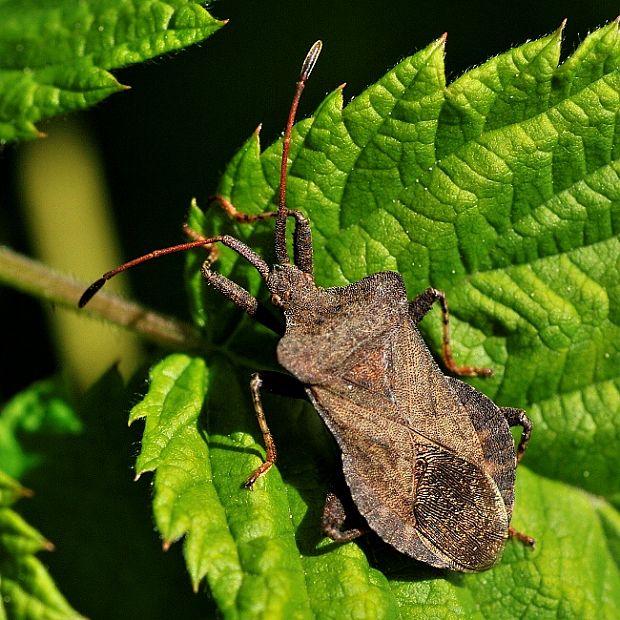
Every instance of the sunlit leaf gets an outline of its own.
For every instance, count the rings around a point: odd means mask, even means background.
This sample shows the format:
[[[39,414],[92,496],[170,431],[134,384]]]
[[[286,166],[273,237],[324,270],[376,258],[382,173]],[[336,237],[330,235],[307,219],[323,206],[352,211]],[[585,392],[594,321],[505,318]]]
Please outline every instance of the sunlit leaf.
[[[303,211],[312,222],[317,280],[321,286],[342,285],[383,269],[402,272],[411,298],[429,285],[446,291],[452,311],[454,353],[459,362],[494,368],[495,378],[473,382],[500,404],[525,408],[534,420],[534,435],[518,476],[514,525],[538,540],[533,551],[511,540],[500,564],[486,573],[465,576],[433,570],[397,554],[373,536],[341,547],[321,538],[321,503],[339,466],[335,447],[311,407],[285,399],[265,398],[265,409],[279,449],[279,463],[249,492],[241,485],[265,455],[247,387],[250,371],[274,365],[275,341],[214,291],[204,291],[197,271],[189,278],[194,315],[215,342],[205,361],[176,355],[163,361],[153,372],[151,392],[133,415],[147,418],[141,463],[156,471],[155,512],[165,541],[187,533],[186,556],[193,582],[204,575],[224,617],[409,618],[614,618],[620,613],[619,536],[617,459],[620,452],[620,288],[618,284],[620,209],[617,112],[620,106],[620,41],[616,22],[594,32],[559,66],[561,30],[501,54],[445,86],[442,39],[399,64],[345,107],[340,88],[326,98],[312,117],[297,124],[291,151],[288,207]],[[219,190],[242,211],[255,214],[275,207],[279,174],[280,142],[261,152],[258,133],[253,135],[229,164]],[[232,224],[213,206],[204,217],[193,209],[190,225],[208,233],[230,231],[272,262],[272,224]],[[261,279],[242,259],[223,248],[216,268],[252,292],[260,294]],[[421,326],[432,350],[440,351],[441,319],[434,312]],[[188,554],[192,539],[202,539],[203,555]],[[199,502],[188,484],[193,475],[201,494]],[[167,531],[170,515],[184,527]],[[222,574],[231,579],[222,593]]]
[[[36,122],[55,115],[87,107],[124,88],[108,71],[152,58],[170,51],[177,50],[205,39],[224,24],[215,19],[195,0],[150,0],[135,2],[120,0],[75,0],[33,1],[9,0],[0,3],[0,56],[2,60],[0,71],[0,142],[38,137],[40,133],[35,126]]]

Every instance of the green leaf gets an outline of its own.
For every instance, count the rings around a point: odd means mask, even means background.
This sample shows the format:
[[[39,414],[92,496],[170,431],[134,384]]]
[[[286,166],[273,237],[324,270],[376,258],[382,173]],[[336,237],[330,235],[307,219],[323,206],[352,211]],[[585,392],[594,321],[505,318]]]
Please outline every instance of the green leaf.
[[[213,488],[207,447],[199,432],[198,420],[205,394],[207,377],[204,361],[179,355],[169,358],[164,373],[156,366],[151,372],[151,384],[148,396],[131,411],[130,424],[137,419],[147,418],[141,453],[136,462],[137,476],[157,468],[155,483],[156,495],[154,509],[157,525],[167,546],[186,534],[185,553],[195,589],[211,564],[215,564],[218,558],[228,558],[236,555],[235,546],[218,523],[224,519],[222,512],[206,513],[203,506],[215,504],[216,495]],[[214,590],[222,595],[233,590],[239,572],[233,560],[215,581]]]
[[[58,590],[42,563],[33,555],[40,550],[53,550],[53,545],[38,532],[24,521],[15,511],[7,507],[20,496],[28,493],[19,483],[0,471],[0,497],[3,501],[0,510],[0,618],[9,618],[17,620],[64,620],[82,618],[79,614],[73,610]],[[13,496],[9,499],[7,493]]]
[[[47,442],[52,442],[59,436],[67,433],[76,434],[82,430],[82,424],[66,398],[66,393],[61,381],[56,379],[36,383],[16,396],[3,407],[0,416],[0,469],[17,478],[22,478],[24,474],[42,463]]]
[[[251,434],[252,420],[235,395],[241,391],[229,362],[220,356],[213,358],[208,374],[202,359],[171,355],[152,370],[150,395],[132,411],[132,418],[147,416],[142,455],[148,454],[149,469],[155,466],[155,513],[158,526],[167,542],[187,531],[195,540],[185,540],[185,558],[194,581],[205,575],[224,617],[343,618],[365,613],[370,617],[392,617],[400,611],[403,617],[427,617],[432,611],[447,617],[513,618],[536,610],[539,618],[555,617],[559,609],[567,617],[614,617],[620,578],[610,547],[620,544],[620,518],[607,502],[561,482],[552,481],[521,468],[517,488],[519,503],[514,526],[537,534],[537,546],[534,552],[513,541],[508,546],[501,564],[485,574],[463,576],[435,571],[399,555],[374,539],[361,543],[376,566],[370,565],[366,555],[354,544],[338,546],[319,537],[320,508],[336,458],[310,407],[279,402],[286,410],[284,420],[273,407],[275,436],[287,427],[286,445],[295,446],[293,451],[281,450],[280,469],[287,474],[284,480],[273,470],[251,492],[241,487],[246,477],[261,461]],[[199,408],[207,375],[214,392],[208,399],[207,435],[199,420]],[[544,574],[544,588],[538,582]]]
[[[279,450],[278,464],[249,492],[241,484],[265,456],[247,387],[251,370],[274,366],[275,341],[214,292],[205,290],[196,273],[189,280],[194,316],[207,327],[214,344],[205,361],[183,356],[168,357],[153,371],[151,392],[131,417],[147,417],[139,471],[155,469],[155,513],[166,542],[187,532],[186,559],[194,582],[204,576],[225,618],[351,617],[402,618],[614,618],[620,614],[620,537],[618,457],[620,453],[620,289],[618,285],[620,210],[617,113],[620,100],[620,39],[616,22],[594,32],[559,67],[561,31],[506,52],[445,86],[442,39],[402,62],[344,108],[340,88],[327,97],[312,117],[297,124],[291,148],[288,207],[307,213],[313,228],[317,282],[324,286],[342,285],[383,269],[402,272],[411,298],[428,286],[444,289],[451,304],[454,353],[460,363],[494,368],[494,379],[471,381],[501,405],[524,407],[535,423],[532,440],[518,476],[514,526],[537,538],[533,551],[511,540],[500,564],[484,574],[460,575],[432,570],[395,552],[372,536],[338,547],[320,535],[321,504],[339,463],[335,447],[311,406],[268,396],[264,406]],[[281,142],[262,151],[255,133],[230,163],[219,190],[243,212],[256,213],[275,208]],[[206,234],[230,232],[273,261],[272,225],[231,224],[214,206],[204,216],[192,208],[189,224]],[[264,294],[258,274],[236,255],[222,247],[217,269],[254,293]],[[435,312],[421,325],[432,350],[440,351],[441,321]],[[192,538],[201,540],[202,556],[188,553]]]
[[[0,590],[2,597],[0,604],[0,617],[18,620],[76,620],[83,617],[72,609],[56,588],[45,568],[36,558],[30,555],[20,555],[13,559],[0,557],[0,572],[2,579]]]
[[[31,491],[21,486],[18,481],[17,481],[0,469],[0,508],[5,508],[10,506],[21,497],[30,495]]]
[[[18,599],[30,605],[28,618],[59,617],[48,610],[44,616],[36,597],[40,590],[43,602],[52,581],[36,564],[38,560],[17,552],[20,546],[25,550],[51,549],[51,544],[23,522],[39,525],[55,546],[54,552],[45,554],[45,564],[64,596],[90,618],[144,617],[154,619],[169,617],[169,604],[172,599],[179,617],[191,617],[210,612],[214,604],[195,597],[189,589],[181,555],[174,550],[164,556],[152,532],[149,500],[150,488],[146,485],[138,486],[132,481],[131,467],[135,458],[137,437],[127,433],[126,415],[145,377],[137,377],[137,383],[126,388],[116,369],[112,368],[77,402],[68,400],[66,388],[59,379],[37,383],[12,399],[5,409],[11,412],[12,445],[18,445],[17,460],[25,487],[0,471],[0,597],[3,579],[9,575]],[[19,505],[19,515],[6,509],[21,497],[30,497]],[[16,462],[9,449],[8,463]],[[8,617],[25,617],[13,614],[13,603]],[[3,445],[0,449],[0,459],[6,456]],[[79,420],[79,433],[74,423]]]
[[[0,509],[0,546],[6,554],[17,555],[32,554],[45,549],[50,550],[53,546],[47,541],[35,530],[30,526],[16,513],[11,509]]]
[[[224,23],[215,19],[194,0],[180,0],[128,2],[120,0],[75,1],[8,0],[0,4],[0,55],[2,62],[0,73],[0,142],[39,137],[35,122],[55,115],[91,106],[109,95],[124,89],[108,71],[149,59],[203,40],[219,29]]]
[[[59,381],[50,380],[36,384],[13,398],[2,410],[0,419],[0,618],[36,620],[41,619],[57,620],[82,617],[73,610],[59,591],[43,565],[34,555],[41,550],[53,550],[53,545],[10,507],[20,498],[31,496],[32,492],[6,473],[5,469],[22,474],[44,461],[39,448],[31,440],[35,437],[48,441],[64,433],[76,433],[80,428],[78,419],[59,394]]]

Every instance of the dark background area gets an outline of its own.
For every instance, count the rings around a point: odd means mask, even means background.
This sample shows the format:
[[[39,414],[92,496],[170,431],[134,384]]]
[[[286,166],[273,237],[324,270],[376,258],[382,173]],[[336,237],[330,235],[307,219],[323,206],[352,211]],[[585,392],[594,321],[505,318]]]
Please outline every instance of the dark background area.
[[[79,117],[94,134],[99,144],[124,255],[129,258],[157,247],[180,242],[180,228],[192,196],[203,202],[214,190],[226,163],[259,123],[263,122],[262,141],[264,147],[281,135],[299,65],[311,42],[321,37],[325,49],[300,105],[300,117],[309,115],[327,93],[346,81],[345,100],[350,100],[405,56],[410,55],[447,31],[447,81],[451,81],[468,69],[516,44],[550,33],[566,18],[564,57],[591,30],[616,17],[618,4],[610,1],[561,1],[507,3],[487,0],[472,2],[334,2],[323,0],[308,2],[272,0],[259,2],[222,0],[211,5],[211,14],[230,23],[200,46],[115,72],[120,82],[131,86],[131,90],[110,97]],[[2,328],[2,373],[0,381],[0,399],[4,399],[37,379],[57,371],[57,362],[38,301],[2,288],[0,292],[0,324]],[[157,264],[157,287],[140,271],[129,274],[135,298],[159,310],[185,317],[185,299],[181,282],[182,257],[172,257]],[[20,145],[7,147],[0,154],[0,241],[30,255],[33,250],[24,231],[14,179],[14,165]],[[11,355],[27,344],[29,353],[20,361]]]

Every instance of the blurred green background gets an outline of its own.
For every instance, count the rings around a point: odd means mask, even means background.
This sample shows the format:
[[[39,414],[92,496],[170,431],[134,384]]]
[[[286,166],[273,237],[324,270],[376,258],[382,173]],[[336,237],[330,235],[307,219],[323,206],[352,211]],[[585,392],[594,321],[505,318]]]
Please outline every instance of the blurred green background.
[[[30,255],[38,255],[47,238],[56,243],[63,260],[59,267],[91,280],[113,265],[89,266],[89,249],[99,233],[105,246],[112,245],[100,220],[87,219],[86,208],[94,205],[93,193],[112,208],[111,219],[116,228],[123,260],[161,246],[177,243],[182,237],[180,229],[192,196],[202,204],[214,190],[225,164],[257,125],[263,122],[262,141],[265,146],[278,137],[283,127],[298,67],[309,45],[319,37],[325,42],[324,52],[299,109],[301,117],[310,114],[326,93],[346,81],[345,99],[350,99],[383,74],[391,66],[447,31],[447,80],[452,81],[465,70],[512,46],[553,31],[566,18],[564,55],[569,54],[588,31],[616,17],[618,4],[609,0],[504,3],[487,0],[471,2],[369,2],[287,1],[235,2],[224,0],[211,4],[211,13],[231,22],[202,46],[117,72],[118,79],[132,90],[112,96],[87,113],[66,117],[41,126],[50,136],[36,144],[11,145],[0,152],[0,241]],[[41,304],[14,291],[0,289],[3,360],[0,391],[2,401],[31,382],[68,366],[69,349],[92,336],[78,336],[73,346],[68,338],[79,329],[72,323],[55,345]],[[133,297],[161,311],[187,318],[182,283],[182,257],[174,256],[142,269],[157,269],[157,288],[140,268],[129,274]],[[32,183],[38,183],[39,211],[30,219],[40,226],[35,235],[28,227],[25,209]],[[62,141],[50,156],[57,166],[31,159],[32,149],[45,150],[55,137]],[[46,202],[53,182],[64,183],[60,202],[67,210]],[[67,241],[83,238],[87,245],[70,256]],[[80,194],[78,184],[91,175],[95,187]],[[79,148],[73,160],[63,136],[66,129],[71,131],[67,139]],[[9,354],[26,344],[30,354],[19,359]],[[47,308],[55,320],[59,311]],[[60,179],[62,170],[70,176]]]

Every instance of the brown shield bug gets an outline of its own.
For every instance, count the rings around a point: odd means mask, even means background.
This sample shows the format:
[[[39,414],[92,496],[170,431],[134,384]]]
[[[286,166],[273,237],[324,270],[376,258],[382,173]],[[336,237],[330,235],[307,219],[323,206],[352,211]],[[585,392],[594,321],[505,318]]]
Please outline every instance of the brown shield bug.
[[[188,230],[194,241],[155,251],[106,273],[85,292],[78,305],[82,306],[114,275],[141,262],[173,252],[204,246],[214,249],[218,243],[231,248],[257,269],[271,295],[271,302],[284,313],[285,329],[273,325],[256,298],[241,286],[212,270],[214,254],[201,267],[207,283],[249,314],[281,333],[276,359],[289,374],[257,373],[252,376],[251,388],[256,414],[266,447],[266,460],[245,482],[249,488],[276,462],[276,450],[261,404],[260,387],[285,392],[292,382],[301,387],[337,441],[341,452],[344,476],[353,502],[368,525],[358,529],[342,530],[346,511],[340,497],[329,493],[323,520],[326,533],[336,540],[347,541],[369,529],[401,552],[436,567],[462,571],[481,571],[495,564],[510,534],[531,545],[534,540],[509,528],[514,500],[515,470],[530,437],[531,423],[522,410],[498,406],[471,386],[444,374],[437,366],[416,326],[437,300],[443,315],[443,360],[452,374],[489,376],[491,370],[456,366],[451,354],[447,303],[444,293],[430,287],[409,303],[402,276],[393,272],[380,272],[344,287],[320,288],[315,284],[310,222],[299,212],[286,207],[287,172],[291,133],[300,96],[321,50],[321,41],[312,46],[303,64],[284,134],[278,210],[253,216],[242,214],[222,196],[214,199],[232,217],[242,222],[275,218],[275,264],[272,268],[246,244],[228,234],[204,238]],[[294,258],[291,263],[286,244],[286,225],[289,218],[294,218]],[[510,426],[523,427],[516,451]]]

